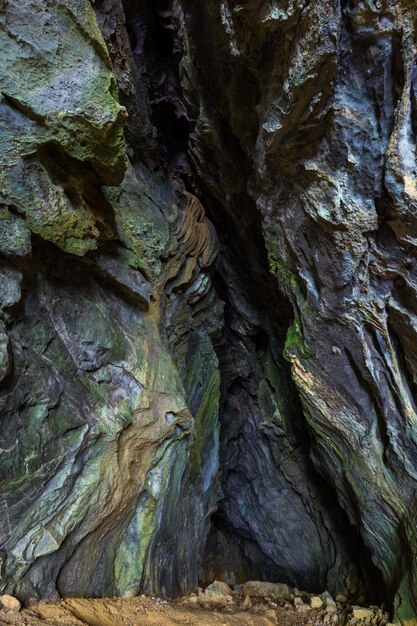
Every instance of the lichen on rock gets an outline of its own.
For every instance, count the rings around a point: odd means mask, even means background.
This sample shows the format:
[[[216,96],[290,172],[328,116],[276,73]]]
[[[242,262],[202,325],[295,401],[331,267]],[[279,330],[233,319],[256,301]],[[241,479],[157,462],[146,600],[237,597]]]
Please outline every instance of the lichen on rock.
[[[415,256],[417,85],[415,65],[416,8],[410,0],[326,2],[220,2],[104,0],[8,0],[0,5],[0,419],[0,591],[26,601],[64,596],[132,596],[142,592],[171,596],[197,589],[199,581],[235,583],[256,579],[391,603],[398,621],[411,625],[417,612],[417,536],[415,531],[417,459]]]

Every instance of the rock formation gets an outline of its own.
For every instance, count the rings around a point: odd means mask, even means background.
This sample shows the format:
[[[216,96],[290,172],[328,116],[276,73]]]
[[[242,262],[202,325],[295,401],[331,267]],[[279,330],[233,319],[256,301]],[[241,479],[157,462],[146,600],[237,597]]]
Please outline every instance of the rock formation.
[[[142,591],[170,596],[195,589],[199,580],[272,580],[305,588],[387,599],[402,622],[413,621],[417,610],[417,277],[416,262],[417,9],[414,0],[214,0],[206,3],[193,0],[0,0],[0,34],[0,592],[13,594],[23,601],[64,596],[134,595]]]

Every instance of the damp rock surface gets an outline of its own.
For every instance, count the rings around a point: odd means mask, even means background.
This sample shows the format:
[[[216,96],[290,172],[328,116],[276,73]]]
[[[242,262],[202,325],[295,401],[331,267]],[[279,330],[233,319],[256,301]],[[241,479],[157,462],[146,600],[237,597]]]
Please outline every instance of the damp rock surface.
[[[197,2],[190,0],[8,0],[0,3],[0,522],[0,592],[27,602],[64,597],[180,596],[216,579],[231,586],[244,581],[276,582],[317,593],[390,605],[398,621],[412,626],[417,612],[416,521],[417,441],[416,170],[417,96],[416,46],[417,12],[414,0],[271,2],[260,0]],[[329,622],[338,605],[324,597]],[[301,593],[299,614],[313,610]],[[254,595],[247,590],[242,600],[250,608]]]

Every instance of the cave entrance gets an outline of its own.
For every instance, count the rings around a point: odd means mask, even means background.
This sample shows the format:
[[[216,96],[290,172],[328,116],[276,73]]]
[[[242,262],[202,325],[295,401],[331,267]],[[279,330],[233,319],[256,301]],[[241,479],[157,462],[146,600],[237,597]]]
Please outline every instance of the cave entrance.
[[[350,525],[333,489],[318,473],[311,459],[311,442],[300,399],[291,377],[290,367],[283,356],[286,335],[293,318],[292,307],[270,271],[262,227],[262,217],[248,186],[253,174],[252,165],[233,132],[224,105],[223,92],[210,84],[203,85],[207,97],[206,108],[212,112],[211,146],[205,146],[202,137],[195,134],[196,121],[189,112],[190,104],[184,96],[180,77],[181,43],[172,13],[173,3],[148,0],[139,7],[129,0],[123,0],[128,22],[140,21],[146,34],[142,75],[146,76],[153,123],[162,160],[180,186],[191,187],[203,204],[220,240],[220,251],[213,278],[218,296],[224,303],[223,334],[215,343],[221,375],[222,397],[220,412],[220,466],[223,497],[211,517],[210,530],[201,560],[200,579],[205,583],[217,578],[233,583],[255,578],[288,583],[306,590],[340,592],[355,598],[363,594],[371,601],[378,602],[387,597],[381,574],[373,564],[358,532]],[[250,100],[251,111],[243,111],[241,117],[251,121],[257,102]],[[194,110],[199,111],[199,102],[194,102]]]

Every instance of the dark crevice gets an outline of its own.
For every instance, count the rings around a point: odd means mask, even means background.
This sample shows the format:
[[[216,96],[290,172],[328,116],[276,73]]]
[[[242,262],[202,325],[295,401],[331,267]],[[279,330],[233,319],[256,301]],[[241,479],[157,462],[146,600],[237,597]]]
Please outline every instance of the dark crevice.
[[[159,145],[161,153],[167,162],[174,163],[179,154],[184,154],[187,150],[190,131],[190,123],[184,114],[179,114],[174,103],[167,101],[162,101],[153,105],[152,110],[152,121],[159,133]]]
[[[241,512],[231,510],[235,504],[228,481],[237,476],[244,488],[249,482],[245,457],[257,444],[260,455],[273,459],[278,474],[284,455],[294,456],[293,464],[302,463],[309,481],[323,507],[314,522],[319,525],[319,543],[328,535],[329,546],[319,545],[334,554],[335,547],[333,533],[356,562],[357,570],[361,572],[370,598],[380,598],[385,592],[379,571],[375,568],[359,534],[349,524],[328,481],[321,478],[310,459],[312,446],[300,399],[291,375],[290,366],[282,356],[287,331],[293,320],[293,306],[279,289],[277,280],[270,272],[259,209],[247,189],[253,168],[243,148],[244,143],[254,141],[258,122],[254,109],[260,97],[259,78],[242,72],[243,82],[249,85],[247,97],[238,92],[233,96],[222,91],[222,82],[227,83],[225,77],[216,73],[215,58],[201,57],[202,82],[212,74],[211,83],[205,86],[208,113],[212,118],[212,145],[202,157],[213,175],[199,171],[193,151],[198,137],[191,138],[196,129],[181,87],[179,65],[181,57],[177,23],[172,15],[172,3],[168,1],[148,1],[140,10],[125,0],[130,42],[142,76],[146,76],[152,123],[156,132],[159,154],[180,186],[197,194],[216,229],[220,242],[220,251],[212,277],[216,296],[224,304],[223,331],[213,341],[221,373],[220,456],[224,496],[213,516],[200,576],[205,582],[220,574],[215,554],[222,554],[223,564],[241,581],[250,578],[270,579],[308,585],[315,590],[326,585],[326,574],[317,563],[321,574],[313,584],[303,571],[287,573],[281,561],[266,552],[249,523],[243,527],[237,523]],[[302,131],[296,139],[305,145],[320,136],[323,121],[305,135]],[[247,104],[247,113],[230,122],[232,97],[239,112]],[[193,13],[204,39],[204,6]],[[270,418],[274,410],[283,413],[282,424]],[[312,268],[316,285],[320,285],[317,268]],[[366,49],[366,42],[361,42],[358,49],[361,56]],[[299,497],[303,485],[294,487],[295,497]],[[355,556],[348,550],[351,542],[355,544]],[[248,517],[258,515],[258,511],[247,510]],[[283,439],[290,441],[290,447],[281,447]],[[145,27],[138,30],[139,15]],[[291,483],[283,471],[283,481]],[[308,499],[308,487],[302,497]],[[381,219],[384,212],[381,198]],[[251,475],[252,482],[258,468]],[[242,136],[236,136],[236,127]],[[295,544],[299,538],[293,534]],[[351,61],[347,56],[344,65]],[[378,110],[378,120],[383,114]],[[227,195],[223,186],[229,187]]]
[[[230,447],[240,442],[239,446],[253,445],[244,430],[240,431],[237,439],[231,438],[229,433],[231,421],[239,420],[238,414],[231,413],[228,407],[228,398],[241,396],[243,407],[245,394],[251,395],[251,380],[241,379],[229,369],[232,362],[236,365],[236,355],[239,351],[239,345],[243,340],[247,346],[252,345],[257,356],[252,358],[251,363],[264,361],[266,354],[271,354],[271,343],[276,343],[282,351],[287,330],[292,320],[292,307],[279,290],[275,278],[270,274],[258,210],[250,198],[239,195],[231,199],[228,211],[203,190],[203,196],[211,218],[223,243],[222,249],[228,258],[224,262],[233,266],[243,281],[233,281],[234,289],[242,290],[254,311],[260,314],[264,327],[254,327],[253,333],[245,339],[232,330],[236,325],[236,315],[233,295],[224,282],[224,266],[220,257],[220,268],[215,277],[216,291],[225,303],[225,323],[224,338],[220,348],[216,345],[223,381],[223,403],[220,415],[222,427],[221,439],[225,446],[221,463],[225,486],[231,471],[226,469]],[[315,587],[299,572],[299,576],[291,574],[262,549],[255,536],[244,529],[235,526],[228,516],[226,503],[228,499],[226,486],[226,495],[217,512],[212,518],[211,529],[206,548],[207,569],[201,572],[202,581],[206,581],[213,576],[219,577],[228,566],[242,582],[247,577],[265,580],[275,580],[301,586],[310,586],[310,591],[319,591],[320,585],[326,585],[325,580],[317,581]],[[334,510],[340,529],[344,529],[346,537],[355,538],[355,545],[362,545],[360,566],[366,587],[365,591],[369,599],[377,602],[384,594],[380,574],[371,561],[370,556],[356,530],[350,526],[344,512],[330,504],[335,501],[335,493],[310,465],[309,477],[316,485],[329,508]],[[289,372],[289,365],[281,358],[279,366],[284,374],[286,390],[292,409],[288,418],[297,446],[307,457],[310,444],[310,438],[302,416],[303,410]],[[224,547],[226,542],[230,549],[229,557],[225,556]],[[237,465],[236,472],[244,471],[242,477],[243,483],[245,470]],[[219,554],[223,555],[220,563],[215,556]],[[204,189],[204,181],[199,181],[200,187]],[[283,390],[275,389],[278,394]]]
[[[155,46],[155,48],[162,59],[169,59],[173,53],[174,49],[174,38],[172,32],[169,27],[165,22],[164,18],[159,17],[159,19],[155,21],[154,25],[153,34],[153,39]]]

